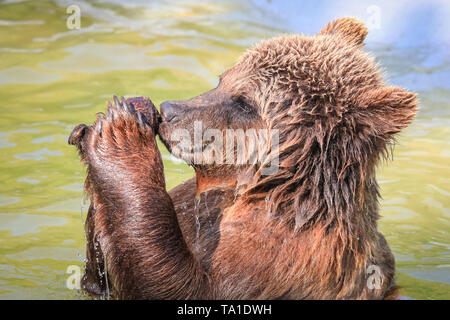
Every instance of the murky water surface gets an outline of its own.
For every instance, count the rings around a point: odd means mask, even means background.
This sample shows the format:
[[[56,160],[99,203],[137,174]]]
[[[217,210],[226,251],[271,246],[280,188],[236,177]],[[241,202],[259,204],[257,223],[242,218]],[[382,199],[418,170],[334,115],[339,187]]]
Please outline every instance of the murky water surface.
[[[83,220],[88,205],[82,202],[82,186],[85,173],[74,148],[67,145],[67,138],[72,128],[80,122],[92,123],[95,113],[105,110],[105,101],[114,94],[130,96],[148,96],[157,104],[169,99],[185,99],[215,87],[218,75],[233,64],[245,49],[260,40],[284,33],[316,33],[328,20],[345,15],[357,16],[368,23],[370,30],[366,48],[372,51],[387,72],[389,82],[418,92],[421,100],[420,112],[414,124],[399,136],[393,162],[385,164],[378,171],[383,195],[380,226],[396,256],[398,282],[405,297],[423,299],[450,298],[450,90],[449,27],[450,5],[442,1],[375,1],[282,2],[278,1],[132,1],[125,5],[122,1],[0,1],[0,199],[0,299],[14,298],[37,299],[81,299],[79,292],[66,288],[67,268],[71,265],[83,266],[84,248]],[[172,187],[194,175],[192,170],[182,163],[172,161],[167,152],[163,151],[168,187]],[[77,3],[81,9],[81,30],[69,30],[66,25],[66,7]]]

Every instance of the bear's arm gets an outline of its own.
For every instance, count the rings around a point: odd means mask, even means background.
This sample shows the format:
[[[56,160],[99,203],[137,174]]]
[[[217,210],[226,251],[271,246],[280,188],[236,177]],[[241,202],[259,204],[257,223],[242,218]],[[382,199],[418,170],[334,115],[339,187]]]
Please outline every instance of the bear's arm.
[[[116,98],[115,105],[110,105],[107,116],[98,117],[94,126],[85,128],[78,144],[82,158],[88,166],[87,188],[91,196],[92,210],[87,224],[95,229],[93,235],[88,237],[88,254],[94,243],[94,239],[98,240],[104,261],[105,277],[114,296],[125,299],[141,298],[162,299],[191,299],[212,297],[208,276],[189,250],[183,238],[177,219],[172,200],[166,190],[162,161],[156,142],[154,129],[155,119],[147,119],[123,100],[121,104]]]
[[[96,203],[91,202],[85,222],[85,230],[87,246],[86,249],[86,256],[85,271],[82,279],[81,280],[81,287],[84,291],[96,296],[102,296],[106,294],[106,291],[109,284],[106,284],[106,280],[104,270],[104,266],[103,253],[98,242],[96,233],[94,216],[96,215]]]

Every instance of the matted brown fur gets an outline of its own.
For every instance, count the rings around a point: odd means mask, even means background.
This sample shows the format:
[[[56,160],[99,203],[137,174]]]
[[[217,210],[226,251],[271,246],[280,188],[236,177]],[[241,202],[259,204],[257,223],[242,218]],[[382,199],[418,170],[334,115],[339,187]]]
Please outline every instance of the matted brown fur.
[[[394,258],[384,238],[377,230],[379,189],[375,177],[375,169],[380,159],[387,156],[395,134],[408,125],[416,114],[416,95],[400,88],[386,86],[372,58],[360,49],[368,30],[357,19],[343,18],[330,23],[315,36],[291,35],[265,41],[245,53],[236,64],[222,75],[218,87],[198,97],[185,101],[169,101],[161,111],[162,122],[149,99],[137,98],[115,103],[104,117],[99,117],[93,126],[76,126],[68,142],[78,146],[82,159],[88,165],[87,190],[92,198],[86,224],[88,238],[86,271],[82,288],[93,294],[110,294],[115,297],[126,299],[381,299],[392,286],[394,274]],[[204,164],[191,163],[196,172],[196,177],[166,193],[162,161],[155,139],[157,132],[170,151],[175,147],[170,135],[180,127],[193,132],[193,123],[200,120],[204,129],[255,128],[279,132],[279,149],[268,149],[270,159],[278,155],[279,167],[275,173],[268,175],[261,174],[268,163],[246,165]],[[372,265],[379,271],[378,288],[373,288],[368,282]],[[170,108],[178,111],[174,120],[166,114]]]

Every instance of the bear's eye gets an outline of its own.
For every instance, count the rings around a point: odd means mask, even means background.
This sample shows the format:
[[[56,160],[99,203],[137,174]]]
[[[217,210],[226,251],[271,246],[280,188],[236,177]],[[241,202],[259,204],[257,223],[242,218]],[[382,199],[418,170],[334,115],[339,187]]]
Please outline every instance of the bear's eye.
[[[248,103],[244,97],[240,96],[235,99],[235,106],[240,109],[245,113],[252,113],[254,110],[252,106]]]

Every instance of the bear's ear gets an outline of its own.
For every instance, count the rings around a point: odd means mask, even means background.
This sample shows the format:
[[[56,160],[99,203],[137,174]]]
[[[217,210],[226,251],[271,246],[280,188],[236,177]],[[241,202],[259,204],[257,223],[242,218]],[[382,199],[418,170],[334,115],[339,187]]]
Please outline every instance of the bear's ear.
[[[368,31],[364,24],[355,18],[345,17],[346,18],[341,18],[328,23],[319,33],[324,35],[326,34],[331,35],[335,34],[339,34],[346,39],[349,43],[357,45],[361,45],[368,33]]]
[[[374,89],[364,94],[359,102],[360,110],[365,116],[366,122],[371,123],[378,136],[388,140],[393,135],[399,132],[411,123],[417,111],[417,106],[418,102],[417,95],[398,87],[381,87],[383,88]]]

